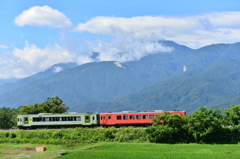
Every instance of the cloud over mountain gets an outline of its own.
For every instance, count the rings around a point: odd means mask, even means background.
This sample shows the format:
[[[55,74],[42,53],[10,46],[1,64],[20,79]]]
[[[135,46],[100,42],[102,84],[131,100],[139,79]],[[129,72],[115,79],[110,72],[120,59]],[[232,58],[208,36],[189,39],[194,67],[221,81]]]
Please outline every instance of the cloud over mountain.
[[[81,55],[77,55],[73,53],[71,53],[67,50],[57,44],[52,45],[42,49],[38,47],[35,45],[29,45],[26,42],[26,46],[22,49],[16,48],[14,48],[12,52],[6,52],[2,54],[0,54],[0,77],[1,79],[14,77],[19,78],[25,77],[36,73],[44,70],[57,63],[61,63],[74,62],[85,63],[91,61],[86,57]],[[54,70],[58,72],[59,69]]]
[[[126,33],[130,33],[137,37],[145,37],[151,34],[155,34],[158,38],[162,38],[179,42],[193,48],[197,48],[213,43],[221,43],[224,36],[224,42],[237,41],[240,34],[240,19],[237,17],[240,17],[240,12],[214,12],[200,15],[178,16],[140,16],[128,18],[120,17],[105,17],[101,16],[92,18],[88,21],[84,23],[79,23],[75,30],[79,32],[89,32],[93,34],[100,34],[112,36],[117,38],[122,32]]]
[[[36,6],[29,8],[30,9],[24,11],[19,15],[16,17],[14,21],[16,25],[21,26],[27,25],[38,26],[47,26],[59,28],[68,27],[72,25],[71,21],[64,14],[59,11],[48,6]]]
[[[82,22],[74,26],[69,18],[61,12],[48,6],[34,6],[22,12],[22,13],[15,18],[14,23],[18,26],[23,26],[27,25],[34,26],[48,26],[52,29],[59,28],[66,28],[59,31],[59,43],[49,44],[41,48],[35,44],[30,45],[26,44],[23,48],[12,47],[12,51],[8,46],[0,44],[0,49],[7,49],[10,51],[0,54],[0,78],[25,77],[44,70],[57,63],[74,62],[81,64],[94,61],[113,61],[122,62],[138,60],[149,54],[155,54],[161,52],[171,52],[175,48],[162,45],[159,41],[164,39],[174,41],[192,48],[196,48],[215,43],[231,43],[239,41],[240,29],[240,12],[215,12],[198,15],[172,16],[166,16],[162,15],[156,16],[139,16],[127,18],[123,17],[113,17],[101,16],[93,17],[86,22]],[[98,56],[92,59],[93,52],[98,52]],[[91,38],[84,35],[89,34]]]

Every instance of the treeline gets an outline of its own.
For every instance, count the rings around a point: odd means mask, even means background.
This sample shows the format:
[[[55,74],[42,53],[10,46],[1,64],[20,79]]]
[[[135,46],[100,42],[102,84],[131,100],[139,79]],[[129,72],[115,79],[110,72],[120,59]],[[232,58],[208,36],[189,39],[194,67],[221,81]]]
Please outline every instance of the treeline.
[[[40,104],[37,103],[33,105],[24,105],[17,108],[11,108],[13,109],[6,107],[0,108],[0,128],[12,128],[16,127],[17,121],[17,115],[20,114],[29,114],[48,113],[62,113],[66,112],[69,108],[69,107],[65,105],[61,99],[57,96],[53,98],[46,98],[48,99],[44,102]]]
[[[153,120],[153,125],[146,129],[150,142],[163,143],[191,143],[189,142],[198,143],[238,143],[240,140],[240,105],[234,105],[230,108],[224,110],[224,114],[222,114],[220,109],[208,109],[205,107],[201,107],[196,111],[194,111],[191,115],[185,116],[175,115],[171,115],[167,112]]]

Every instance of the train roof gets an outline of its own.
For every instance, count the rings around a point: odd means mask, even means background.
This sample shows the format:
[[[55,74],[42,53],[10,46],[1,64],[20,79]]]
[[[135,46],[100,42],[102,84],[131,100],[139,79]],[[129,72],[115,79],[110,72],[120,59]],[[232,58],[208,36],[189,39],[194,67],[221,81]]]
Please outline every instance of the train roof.
[[[187,112],[185,110],[181,111],[177,110],[171,111],[155,110],[149,110],[147,111],[127,111],[117,112],[113,112],[99,113],[102,114],[119,114],[134,113],[151,113],[166,112],[171,112],[169,113],[176,112]]]
[[[45,113],[31,114],[19,114],[19,116],[23,115],[24,116],[25,115],[34,116],[38,115],[36,116],[49,115],[76,115],[91,114],[99,114],[97,113],[91,113],[93,112],[85,113],[81,113],[73,112],[69,112],[67,113]]]

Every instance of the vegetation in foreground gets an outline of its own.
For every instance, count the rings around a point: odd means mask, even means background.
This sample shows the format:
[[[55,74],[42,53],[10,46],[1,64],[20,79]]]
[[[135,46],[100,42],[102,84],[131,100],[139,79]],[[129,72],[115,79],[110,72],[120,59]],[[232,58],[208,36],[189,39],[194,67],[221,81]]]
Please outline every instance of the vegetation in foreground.
[[[231,159],[235,159],[240,157],[240,145],[217,145],[195,144],[164,144],[142,143],[98,143],[89,146],[89,145],[75,149],[74,151],[60,158],[63,159],[70,159],[79,158],[80,155],[82,159],[98,159],[96,158],[103,159],[101,158],[108,159],[112,158],[119,159],[134,159],[132,158],[140,159],[144,159],[148,158],[152,159],[156,158],[157,159],[161,158],[164,159],[174,158],[197,159],[209,158],[214,159],[227,159],[225,158]]]
[[[3,159],[20,158],[20,159],[24,158],[39,159],[43,159],[41,158],[48,159],[52,159],[61,157],[63,153],[70,152],[71,150],[67,147],[62,145],[43,145],[45,146],[47,147],[47,151],[42,152],[28,151],[21,151],[21,149],[23,149],[27,147],[30,148],[34,148],[40,146],[44,146],[42,145],[36,144],[12,144],[6,143],[8,144],[0,144],[0,158]]]
[[[40,158],[51,159],[59,158],[64,159],[78,159],[80,155],[82,159],[102,159],[102,158],[106,159],[110,158],[121,159],[133,159],[131,158],[142,159],[150,158],[152,159],[157,158],[170,159],[180,158],[193,159],[191,158],[198,159],[208,158],[215,159],[224,159],[226,158],[231,159],[235,159],[240,157],[240,145],[225,145],[196,144],[167,144],[145,143],[130,143],[108,142],[101,142],[93,144],[87,144],[78,146],[74,149],[70,148],[60,145],[43,145],[47,147],[47,151],[42,152],[24,151],[19,150],[25,147],[31,147],[44,146],[37,144],[0,144],[0,159],[15,158],[23,158],[42,159]]]

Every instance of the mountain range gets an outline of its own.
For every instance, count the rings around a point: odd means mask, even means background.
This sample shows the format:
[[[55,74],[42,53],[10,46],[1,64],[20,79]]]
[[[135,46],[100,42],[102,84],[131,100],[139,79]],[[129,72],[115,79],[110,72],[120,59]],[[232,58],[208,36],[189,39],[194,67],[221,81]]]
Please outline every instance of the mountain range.
[[[133,61],[121,63],[115,61],[95,62],[79,65],[72,63],[54,65],[45,71],[13,82],[0,85],[0,107],[8,107],[15,108],[24,105],[28,105],[36,103],[43,103],[49,97],[59,96],[66,105],[70,106],[70,111],[85,112],[119,111],[126,110],[164,110],[168,111],[175,110],[186,110],[189,114],[201,106],[206,106],[210,108],[218,108],[222,109],[227,108],[231,105],[240,104],[240,71],[240,43],[228,44],[216,44],[207,46],[197,49],[191,49],[185,46],[177,44],[171,41],[158,41],[165,46],[174,48],[173,52],[160,52],[146,56],[137,61]],[[93,56],[97,56],[96,52]]]

